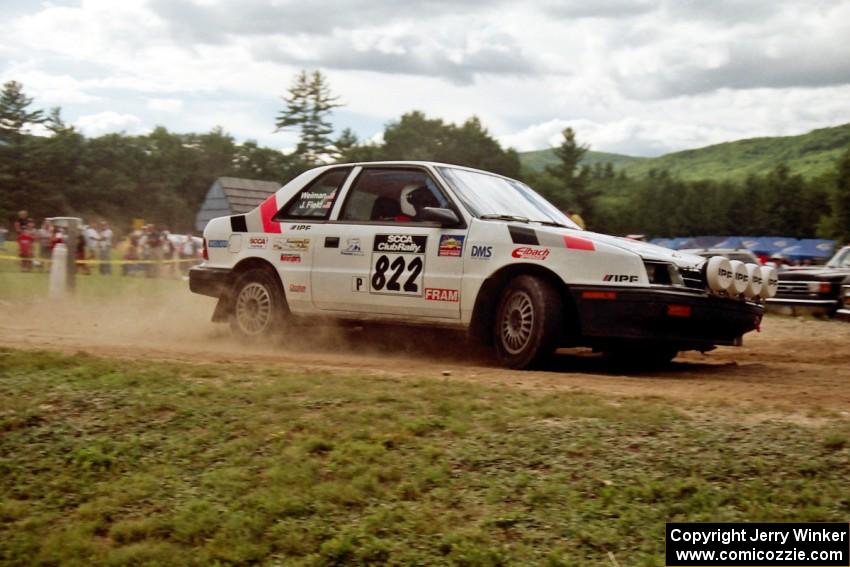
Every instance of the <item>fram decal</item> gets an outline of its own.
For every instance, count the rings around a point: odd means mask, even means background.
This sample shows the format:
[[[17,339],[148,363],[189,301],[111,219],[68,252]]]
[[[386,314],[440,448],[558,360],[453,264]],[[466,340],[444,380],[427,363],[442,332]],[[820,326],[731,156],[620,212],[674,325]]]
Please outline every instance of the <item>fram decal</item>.
[[[305,293],[306,291],[306,285],[298,284],[289,284],[289,291],[295,293]]]
[[[249,237],[248,242],[248,247],[252,249],[261,249],[266,248],[269,238],[264,236],[259,237],[254,235],[253,237]]]
[[[361,244],[361,240],[358,238],[350,238],[346,240],[346,248],[341,249],[340,253],[344,255],[363,255],[363,252]]]
[[[273,249],[276,250],[301,251],[308,251],[310,246],[310,238],[286,238],[284,239],[275,239],[273,242]]]
[[[608,281],[617,282],[636,282],[640,279],[637,275],[621,274],[607,274],[603,276],[603,281],[610,282]]]
[[[421,235],[411,235],[407,234],[399,235],[390,235],[380,234],[375,236],[373,248],[374,252],[390,252],[416,254],[424,254],[427,242],[427,236]]]
[[[514,249],[511,254],[513,258],[524,259],[538,260],[542,261],[546,259],[550,253],[550,249],[546,248],[540,248],[520,247]]]
[[[438,252],[438,256],[462,257],[465,235],[447,235],[441,235],[439,242]]]
[[[429,301],[455,302],[459,302],[459,290],[455,289],[431,288],[425,288],[424,292],[425,294],[425,299]]]
[[[280,261],[286,263],[301,263],[301,254],[292,254],[284,253],[280,255]]]
[[[306,231],[311,229],[311,225],[297,224],[295,225],[291,225],[289,226],[289,230],[298,231]]]
[[[488,260],[491,259],[493,251],[493,247],[488,245],[476,245],[472,244],[471,247],[471,252],[470,254],[471,258],[476,259]]]
[[[227,248],[228,246],[228,241],[226,240],[208,240],[206,245],[210,248]]]

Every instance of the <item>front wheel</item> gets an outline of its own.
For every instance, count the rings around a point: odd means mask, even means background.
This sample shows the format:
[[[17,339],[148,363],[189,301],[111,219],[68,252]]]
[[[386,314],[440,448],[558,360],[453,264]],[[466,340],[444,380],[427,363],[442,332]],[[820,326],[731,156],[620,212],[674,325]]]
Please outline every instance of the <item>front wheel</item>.
[[[548,357],[555,349],[561,334],[563,313],[561,296],[551,283],[541,278],[528,275],[521,275],[514,278],[503,291],[498,306],[494,329],[494,343],[497,357],[502,364],[511,368],[522,369],[538,365]]]
[[[279,284],[274,275],[263,269],[253,269],[247,271],[239,276],[233,288],[232,303],[232,313],[230,319],[230,325],[233,332],[238,335],[245,337],[269,336],[280,330],[286,311],[285,300]]]

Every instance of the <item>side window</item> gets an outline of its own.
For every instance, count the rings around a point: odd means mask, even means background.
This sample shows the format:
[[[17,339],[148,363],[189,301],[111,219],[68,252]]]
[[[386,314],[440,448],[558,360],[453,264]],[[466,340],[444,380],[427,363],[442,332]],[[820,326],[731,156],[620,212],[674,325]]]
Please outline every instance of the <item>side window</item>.
[[[324,173],[302,190],[283,207],[274,217],[274,221],[287,220],[324,220],[328,218],[339,190],[351,169],[335,169]]]
[[[449,202],[428,174],[421,170],[368,168],[362,171],[354,183],[349,193],[340,216],[340,220],[387,222],[422,222],[422,215],[425,207],[449,207]]]

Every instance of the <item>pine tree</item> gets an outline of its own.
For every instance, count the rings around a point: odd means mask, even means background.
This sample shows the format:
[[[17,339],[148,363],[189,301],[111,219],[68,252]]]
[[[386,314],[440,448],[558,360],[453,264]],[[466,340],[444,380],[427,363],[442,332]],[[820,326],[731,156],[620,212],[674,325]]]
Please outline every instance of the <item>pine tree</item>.
[[[45,122],[47,119],[41,110],[30,111],[26,110],[34,100],[24,94],[22,85],[16,81],[9,81],[4,84],[0,99],[0,141],[12,144],[16,144],[20,142],[22,136],[28,133],[28,126]]]
[[[832,212],[828,219],[830,236],[838,240],[840,244],[850,243],[850,147],[841,157],[836,169],[835,183],[831,197]]]
[[[592,188],[589,182],[590,174],[590,167],[579,165],[590,147],[578,144],[573,129],[568,127],[562,131],[563,141],[559,146],[552,150],[559,160],[556,164],[547,166],[546,171],[561,182],[567,195],[566,199],[583,217],[586,223],[592,222],[593,212],[597,191]]]
[[[334,142],[330,137],[334,129],[328,118],[333,109],[342,106],[338,98],[332,95],[327,80],[319,70],[309,74],[303,69],[296,77],[288,91],[288,96],[282,97],[287,107],[278,114],[276,121],[277,131],[296,128],[299,132],[299,142],[295,153],[305,161],[311,164],[321,161],[323,157],[333,154]]]

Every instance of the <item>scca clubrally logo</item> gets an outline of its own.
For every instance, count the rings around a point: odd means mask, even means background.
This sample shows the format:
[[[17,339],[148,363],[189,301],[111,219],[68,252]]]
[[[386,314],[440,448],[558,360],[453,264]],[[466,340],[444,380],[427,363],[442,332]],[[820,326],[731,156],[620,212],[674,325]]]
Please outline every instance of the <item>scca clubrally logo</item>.
[[[414,254],[424,254],[427,242],[427,236],[421,235],[382,235],[380,234],[375,236],[373,251],[376,252],[395,253]]]

